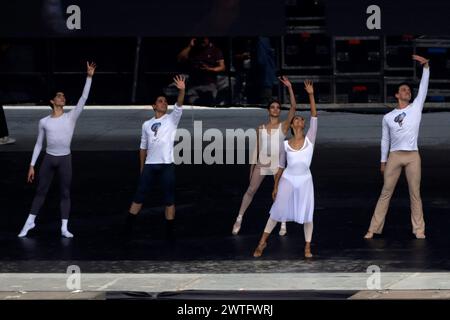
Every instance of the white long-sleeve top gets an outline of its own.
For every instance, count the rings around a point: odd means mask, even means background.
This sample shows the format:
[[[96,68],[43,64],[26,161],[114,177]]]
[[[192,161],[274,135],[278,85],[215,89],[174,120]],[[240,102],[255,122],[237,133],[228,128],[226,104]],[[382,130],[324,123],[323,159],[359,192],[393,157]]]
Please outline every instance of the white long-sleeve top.
[[[82,111],[88,98],[89,93],[92,81],[92,77],[87,77],[83,92],[75,108],[69,112],[65,113],[58,117],[53,117],[50,115],[44,118],[39,121],[39,128],[38,137],[34,149],[31,162],[31,165],[34,166],[42,149],[43,138],[46,137],[46,153],[55,156],[63,156],[71,153],[70,146],[76,122]]]
[[[414,151],[419,149],[417,143],[423,107],[427,94],[430,72],[429,68],[424,67],[420,84],[418,94],[414,101],[405,108],[401,109],[395,109],[384,116],[382,122],[381,156],[381,162],[386,162],[388,157],[389,152],[398,151]]]
[[[166,114],[158,119],[154,117],[143,124],[141,138],[140,149],[147,150],[146,164],[169,164],[174,162],[174,156],[173,152],[174,148],[174,143],[177,127],[182,115],[182,107],[175,104],[173,110],[170,114]]]

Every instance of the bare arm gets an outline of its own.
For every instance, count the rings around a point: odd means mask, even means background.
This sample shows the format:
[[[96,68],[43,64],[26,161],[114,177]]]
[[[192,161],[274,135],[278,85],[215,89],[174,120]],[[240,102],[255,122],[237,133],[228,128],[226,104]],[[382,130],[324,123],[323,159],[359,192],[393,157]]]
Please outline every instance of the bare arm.
[[[286,153],[284,146],[285,141],[280,147],[279,154],[279,161],[278,166],[279,168],[274,178],[274,189],[272,195],[273,200],[275,200],[278,191],[278,187],[279,181],[285,168],[287,164],[287,160]]]
[[[178,88],[179,92],[177,99],[177,101],[172,112],[170,113],[169,117],[172,122],[176,125],[178,125],[182,115],[182,107],[184,102],[185,92],[185,79],[182,75],[178,75],[173,79],[177,88]]]
[[[217,60],[218,66],[214,67],[210,67],[206,65],[203,65],[202,69],[203,69],[207,71],[218,73],[220,72],[224,72],[226,70],[224,60]]]
[[[278,193],[278,189],[279,181],[281,177],[283,172],[285,169],[280,167],[277,172],[274,178],[274,188],[272,193],[272,197],[274,201],[275,201],[277,193]]]
[[[311,114],[311,117],[317,117],[317,112],[315,100],[314,95],[314,91],[313,82],[309,80],[306,80],[304,83],[305,87],[305,91],[307,92],[309,98]]]
[[[257,128],[256,133],[256,145],[254,149],[253,150],[252,157],[250,162],[251,162],[250,170],[249,179],[251,182],[252,175],[259,158],[259,132],[261,128],[261,126]]]
[[[289,129],[292,120],[295,115],[297,105],[296,104],[295,94],[294,93],[291,82],[289,80],[286,76],[281,76],[283,77],[279,77],[279,79],[284,85],[288,90],[290,99],[290,108],[289,110],[287,119],[283,122],[282,129],[284,134],[286,135]]]
[[[183,62],[189,59],[189,54],[195,43],[195,39],[193,37],[190,42],[188,46],[183,49],[178,55],[177,58],[178,62]]]
[[[147,150],[145,149],[140,149],[140,154],[139,152],[140,160],[140,172],[142,173],[145,163],[145,162],[147,155]]]
[[[185,94],[185,80],[184,76],[178,75],[173,79],[175,83],[175,84],[179,91],[177,99],[177,105],[178,107],[182,107],[184,102]]]

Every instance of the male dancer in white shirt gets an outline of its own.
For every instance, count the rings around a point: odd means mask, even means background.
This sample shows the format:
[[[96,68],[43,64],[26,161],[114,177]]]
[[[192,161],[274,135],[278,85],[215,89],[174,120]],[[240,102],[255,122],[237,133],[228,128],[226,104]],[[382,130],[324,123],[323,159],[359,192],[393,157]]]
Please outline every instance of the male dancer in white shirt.
[[[420,191],[421,169],[421,159],[418,150],[417,142],[424,103],[426,98],[430,74],[428,60],[425,58],[417,55],[413,55],[413,60],[418,61],[423,67],[422,76],[417,97],[410,103],[412,95],[411,87],[405,83],[399,84],[395,96],[399,102],[397,108],[385,115],[382,122],[381,159],[381,173],[384,174],[384,185],[373,215],[369,229],[364,238],[369,239],[373,238],[374,233],[381,234],[382,232],[391,197],[403,168],[404,167],[409,189],[411,206],[411,213],[412,231],[415,235],[417,239],[425,239],[425,226]]]
[[[91,63],[87,62],[87,77],[83,92],[75,108],[69,112],[65,113],[63,109],[65,105],[66,100],[63,92],[57,92],[50,102],[51,103],[52,113],[39,121],[39,133],[34,149],[28,173],[28,182],[32,184],[35,174],[34,166],[42,149],[42,145],[45,135],[46,141],[46,153],[41,166],[38,177],[38,184],[36,194],[33,200],[30,213],[18,237],[25,237],[29,231],[35,227],[35,219],[39,212],[45,200],[49,188],[55,173],[59,175],[60,189],[60,207],[62,220],[61,231],[62,236],[68,238],[72,238],[73,234],[69,232],[67,227],[71,204],[70,193],[70,187],[72,175],[72,167],[70,146],[76,122],[82,111],[88,98],[93,75],[96,67],[95,63]]]
[[[172,112],[167,115],[168,103],[164,96],[158,96],[153,107],[155,113],[154,117],[143,124],[140,148],[140,170],[141,174],[139,184],[128,213],[126,231],[130,236],[137,215],[140,211],[145,197],[158,179],[162,187],[165,209],[165,214],[167,225],[167,233],[169,237],[172,233],[173,225],[175,217],[175,175],[174,156],[173,152],[176,130],[182,114],[182,107],[185,95],[185,78],[177,75],[174,79],[175,84],[179,91],[177,101]]]

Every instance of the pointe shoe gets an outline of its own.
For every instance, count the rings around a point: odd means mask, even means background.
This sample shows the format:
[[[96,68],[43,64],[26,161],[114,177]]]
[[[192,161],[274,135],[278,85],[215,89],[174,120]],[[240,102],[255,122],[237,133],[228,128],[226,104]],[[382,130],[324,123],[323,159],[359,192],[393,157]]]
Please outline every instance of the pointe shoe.
[[[311,250],[310,246],[305,246],[304,254],[305,258],[312,258],[313,256],[311,252]]]
[[[280,228],[279,235],[281,236],[285,236],[287,234],[287,230],[286,223],[282,223]]]
[[[373,239],[373,235],[374,235],[372,232],[368,231],[364,237],[364,239]]]
[[[421,234],[416,234],[416,238],[419,239],[425,239],[426,237],[424,233],[419,233]]]
[[[242,216],[238,216],[234,225],[233,226],[232,233],[233,235],[237,235],[239,233],[241,226],[242,220]]]
[[[254,252],[253,256],[256,258],[259,257],[261,257],[263,252],[267,245],[266,241],[265,243],[261,244],[262,243],[258,244],[258,245]]]

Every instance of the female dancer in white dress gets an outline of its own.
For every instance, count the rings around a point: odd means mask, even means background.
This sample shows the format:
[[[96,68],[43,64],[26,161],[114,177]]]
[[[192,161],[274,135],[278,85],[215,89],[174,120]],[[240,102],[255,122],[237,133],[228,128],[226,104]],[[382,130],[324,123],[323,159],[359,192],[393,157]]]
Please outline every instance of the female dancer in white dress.
[[[310,245],[312,237],[313,225],[314,197],[313,183],[310,168],[314,147],[317,130],[317,115],[314,97],[313,85],[311,81],[304,81],[305,89],[308,93],[311,107],[311,117],[309,129],[305,137],[303,132],[305,124],[304,118],[300,116],[295,116],[291,123],[292,138],[284,142],[284,148],[282,148],[280,156],[280,167],[275,177],[274,189],[272,194],[274,201],[270,211],[270,217],[265,228],[264,232],[254,253],[254,257],[260,257],[267,244],[267,240],[270,234],[278,222],[294,221],[304,225],[305,241],[305,257],[310,258],[312,257]]]
[[[241,225],[245,212],[251,203],[254,195],[258,189],[266,175],[275,175],[277,171],[277,163],[274,163],[274,169],[271,163],[274,155],[279,163],[279,151],[289,130],[289,126],[295,114],[296,108],[296,101],[291,83],[286,76],[278,78],[288,90],[290,98],[290,107],[287,119],[284,121],[280,121],[281,106],[278,101],[271,102],[268,107],[269,117],[269,123],[259,126],[258,131],[258,144],[253,158],[257,158],[256,164],[252,163],[250,170],[250,184],[242,200],[238,215],[232,229],[232,234],[236,235],[240,232]],[[283,222],[280,231],[280,235],[284,235],[287,233],[286,224]],[[264,152],[267,159],[261,159]]]

